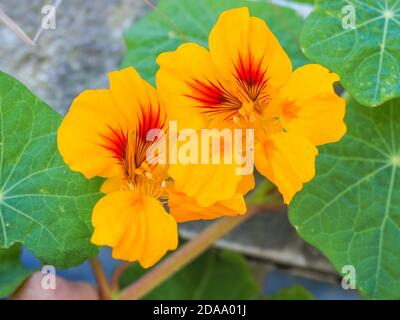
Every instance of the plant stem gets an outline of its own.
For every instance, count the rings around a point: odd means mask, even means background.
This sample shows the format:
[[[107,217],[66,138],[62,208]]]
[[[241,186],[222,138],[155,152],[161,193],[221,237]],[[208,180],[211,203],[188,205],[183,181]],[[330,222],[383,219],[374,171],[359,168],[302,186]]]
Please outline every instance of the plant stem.
[[[111,290],[107,279],[103,268],[98,258],[96,257],[90,257],[89,260],[98,285],[99,296],[101,300],[110,300],[112,299]]]
[[[0,9],[0,22],[2,22],[10,29],[25,43],[30,47],[32,48],[35,44],[33,42],[19,26],[6,14]]]
[[[220,219],[205,229],[195,238],[187,243],[172,254],[165,260],[138,280],[121,292],[119,298],[122,300],[135,300],[141,298],[196,258],[209,248],[213,243],[244,222],[262,209],[265,209],[265,206],[255,206],[250,208],[245,216],[235,217],[225,217]],[[275,209],[268,206],[268,209]]]
[[[119,291],[119,281],[123,273],[128,267],[132,265],[133,264],[128,262],[124,262],[122,263],[116,267],[113,273],[111,284],[111,289],[113,294],[117,294]]]

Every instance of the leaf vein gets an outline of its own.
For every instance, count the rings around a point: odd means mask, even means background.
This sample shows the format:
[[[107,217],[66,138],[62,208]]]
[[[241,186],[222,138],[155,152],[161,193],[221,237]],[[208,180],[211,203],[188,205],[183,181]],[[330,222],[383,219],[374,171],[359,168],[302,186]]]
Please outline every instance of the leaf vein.
[[[59,248],[62,249],[62,245],[61,244],[47,226],[45,226],[45,225],[26,213],[10,205],[3,201],[2,200],[1,204],[19,214],[29,219],[40,226],[42,228],[48,232],[49,234],[54,240]]]

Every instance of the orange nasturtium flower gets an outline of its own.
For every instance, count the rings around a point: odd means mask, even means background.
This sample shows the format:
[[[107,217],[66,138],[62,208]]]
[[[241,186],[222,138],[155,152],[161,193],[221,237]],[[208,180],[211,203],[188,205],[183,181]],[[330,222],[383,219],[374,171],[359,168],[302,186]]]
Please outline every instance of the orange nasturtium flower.
[[[254,181],[248,178],[242,179],[233,195],[222,197],[215,196],[212,203],[197,202],[196,198],[203,199],[206,186],[202,185],[194,186],[195,193],[190,196],[174,189],[175,181],[171,181],[166,164],[148,162],[145,152],[156,145],[160,140],[147,141],[146,136],[151,129],[160,129],[166,133],[168,129],[166,111],[159,99],[156,90],[141,78],[132,67],[123,70],[109,73],[110,89],[94,90],[85,91],[75,99],[58,132],[58,147],[64,160],[72,170],[80,172],[87,178],[98,176],[107,178],[100,191],[106,194],[96,205],[93,210],[92,220],[94,231],[91,241],[98,245],[112,246],[114,258],[130,261],[139,261],[143,267],[150,267],[160,259],[167,251],[176,249],[178,243],[177,222],[195,219],[205,219],[218,216],[244,214],[247,209],[242,195],[254,187]],[[169,208],[169,214],[164,208],[165,203]],[[184,184],[180,179],[177,183]]]
[[[345,110],[345,101],[336,95],[333,88],[333,83],[339,80],[338,76],[319,65],[306,65],[293,71],[290,59],[264,21],[256,17],[250,17],[248,7],[224,11],[209,35],[209,51],[196,43],[184,43],[176,51],[161,54],[157,59],[160,69],[157,75],[157,87],[168,108],[170,118],[195,129],[206,127],[221,128],[253,128],[255,133],[255,165],[258,171],[276,185],[283,196],[285,203],[289,203],[297,191],[315,175],[315,158],[318,152],[316,146],[337,141],[345,134],[346,127],[343,121]]]

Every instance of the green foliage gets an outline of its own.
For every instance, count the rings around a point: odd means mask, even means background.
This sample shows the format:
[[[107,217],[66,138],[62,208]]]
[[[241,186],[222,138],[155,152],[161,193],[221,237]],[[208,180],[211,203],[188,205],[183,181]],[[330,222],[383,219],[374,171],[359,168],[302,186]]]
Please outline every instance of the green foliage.
[[[276,35],[291,58],[293,63],[296,67],[307,63],[299,48],[298,40],[303,21],[294,10],[267,3],[241,0],[203,0],[199,1],[187,0],[161,0],[157,9],[152,12],[128,30],[125,35],[127,49],[123,66],[134,66],[144,78],[153,83],[157,69],[156,58],[160,53],[174,50],[181,44],[185,42],[195,42],[207,48],[209,32],[216,22],[221,12],[228,9],[248,6],[251,14],[264,19]]]
[[[373,0],[320,0],[315,10],[306,21],[301,35],[301,45],[306,56],[311,60],[327,67],[340,75],[342,84],[355,100],[366,106],[377,106],[395,97],[400,97],[400,48],[399,44],[400,34],[400,2],[396,0],[377,1]],[[349,12],[342,13],[342,9],[351,4],[355,9],[356,29],[343,28],[342,19],[346,24],[346,16]]]
[[[246,197],[246,203],[254,205],[261,205],[266,203],[273,204],[278,204],[276,205],[282,204],[283,207],[283,203],[282,198],[274,185],[270,181],[266,180],[263,176],[256,174],[256,185],[255,189],[250,192]]]
[[[171,299],[229,299],[255,299],[259,293],[259,289],[251,270],[245,259],[239,254],[226,251],[209,251],[181,270],[147,295],[145,299]],[[120,286],[125,287],[144,274],[146,271],[136,264],[127,269],[121,278]]]
[[[348,133],[340,142],[321,148],[317,163],[317,175],[292,202],[289,209],[290,219],[300,235],[307,241],[321,250],[330,260],[339,272],[347,265],[354,265],[356,272],[356,285],[367,298],[375,298],[400,299],[400,172],[400,100],[394,100],[377,109],[368,109],[354,103],[349,103],[346,119]]]
[[[310,4],[316,4],[314,3],[318,0],[291,0],[291,2],[305,3]]]
[[[79,174],[71,172],[58,154],[56,134],[61,120],[60,116],[32,94],[29,90],[17,81],[4,73],[0,73],[0,238],[0,247],[7,248],[19,241],[44,263],[53,265],[59,268],[64,268],[80,264],[89,256],[96,254],[97,250],[89,241],[92,231],[90,220],[93,205],[100,197],[99,191],[100,180],[86,180]]]
[[[269,299],[274,300],[314,300],[315,298],[312,293],[311,293],[306,289],[303,287],[299,285],[295,285],[289,288],[280,289],[279,291],[269,298]]]
[[[31,272],[30,270],[22,266],[19,259],[20,253],[20,245],[16,244],[7,249],[0,249],[0,299],[8,296],[14,292],[23,282],[26,278],[30,276]]]

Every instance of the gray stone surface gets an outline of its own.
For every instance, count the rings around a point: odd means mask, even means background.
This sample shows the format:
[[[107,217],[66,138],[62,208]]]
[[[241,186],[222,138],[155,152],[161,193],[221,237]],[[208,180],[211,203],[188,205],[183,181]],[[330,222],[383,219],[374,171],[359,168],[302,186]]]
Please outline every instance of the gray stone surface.
[[[148,9],[142,0],[64,0],[57,12],[57,29],[44,32],[36,47],[30,48],[5,27],[0,24],[0,69],[12,75],[24,83],[41,98],[61,113],[65,113],[76,95],[85,89],[107,87],[107,72],[119,68],[124,52],[123,31],[137,19],[143,16]],[[219,242],[218,246],[240,251],[249,256],[269,261],[275,264],[297,267],[325,272],[333,272],[332,267],[318,251],[303,242],[288,223],[286,211],[281,213],[265,213],[250,220]],[[42,16],[41,11],[42,5],[49,4],[54,0],[0,0],[0,8],[16,21],[32,39],[41,23]],[[200,222],[181,225],[180,232],[183,237],[190,238],[200,231],[208,223]]]
[[[64,0],[57,11],[56,20],[56,30],[44,31],[35,48],[30,48],[25,44],[11,31],[0,24],[0,69],[12,75],[24,83],[41,98],[61,113],[65,113],[73,100],[83,89],[100,88],[107,86],[107,72],[118,68],[122,60],[124,52],[123,31],[137,19],[144,15],[147,8],[142,0]],[[43,15],[40,11],[44,5],[51,4],[56,0],[0,0],[0,8],[16,22],[32,39],[40,26]]]
[[[335,271],[329,262],[322,255],[318,250],[309,245],[299,238],[294,229],[290,224],[288,220],[287,213],[283,211],[278,213],[274,212],[263,212],[251,218],[218,242],[216,246],[241,252],[251,257],[269,261],[279,265],[311,270],[324,273],[335,273]],[[194,237],[211,222],[200,221],[197,222],[184,223],[180,229],[181,236],[188,239]]]

